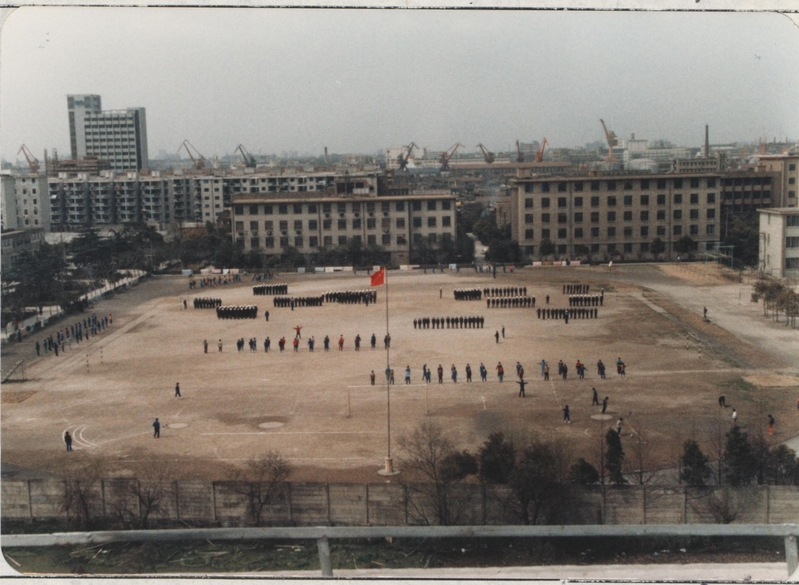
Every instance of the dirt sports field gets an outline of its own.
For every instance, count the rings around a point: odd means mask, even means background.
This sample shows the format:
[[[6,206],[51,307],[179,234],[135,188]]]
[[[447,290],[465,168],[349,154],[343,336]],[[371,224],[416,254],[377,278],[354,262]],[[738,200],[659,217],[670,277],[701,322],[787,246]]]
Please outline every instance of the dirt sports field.
[[[695,438],[712,458],[718,436],[730,427],[732,406],[739,410],[738,424],[753,435],[765,434],[767,413],[777,417],[776,433],[766,439],[776,443],[798,436],[799,352],[771,350],[796,341],[797,332],[763,318],[761,307],[749,302],[749,288],[720,279],[713,272],[653,266],[538,268],[503,274],[390,272],[390,358],[397,382],[391,389],[392,440],[427,419],[441,424],[458,448],[476,451],[492,431],[520,432],[564,442],[574,455],[596,463],[601,436],[623,416],[623,441],[631,471],[642,461],[650,470],[675,467],[684,439]],[[187,277],[160,276],[91,307],[98,316],[114,315],[111,328],[61,355],[36,358],[33,338],[4,348],[4,369],[25,357],[28,381],[2,385],[2,463],[42,472],[58,472],[66,459],[103,458],[111,475],[130,475],[134,462],[158,459],[171,461],[177,477],[223,479],[227,470],[271,449],[292,460],[295,480],[377,482],[386,452],[386,356],[382,342],[386,329],[385,287],[378,287],[378,303],[367,306],[326,303],[323,307],[273,308],[271,297],[253,296],[251,282],[189,291]],[[487,309],[485,301],[454,301],[454,288],[526,286],[539,306],[568,307],[563,283],[590,283],[591,292],[607,291],[597,320],[537,320],[535,308]],[[367,274],[341,275],[278,275],[293,296],[318,295],[326,291],[369,289]],[[193,297],[219,296],[225,305],[258,304],[257,320],[217,320],[214,310],[193,310]],[[414,317],[484,316],[484,329],[414,330]],[[592,386],[609,399],[607,417],[591,406]],[[515,362],[525,368],[526,398],[519,398]],[[237,339],[258,338],[258,352],[236,350]],[[74,453],[66,454],[61,434],[68,429],[74,437]],[[300,352],[290,350],[296,325],[302,326]],[[543,382],[538,361],[549,361],[552,380]],[[589,366],[585,380],[579,380],[574,365],[578,359]],[[596,361],[601,358],[607,366],[607,380],[597,377]],[[569,364],[567,381],[557,377],[558,360]],[[422,364],[433,370],[433,384],[422,383]],[[156,416],[162,423],[161,438],[155,441],[151,424]],[[614,362],[620,357],[626,364],[626,377],[617,376]],[[489,371],[488,382],[480,382],[478,370],[481,361]],[[564,424],[561,408],[568,403],[573,424]],[[505,382],[497,381],[497,362],[505,365]],[[412,369],[412,384],[403,384],[405,366]],[[474,381],[466,384],[465,364],[471,364]],[[450,382],[451,364],[458,368],[458,384]],[[444,367],[444,384],[437,384],[437,365]],[[276,351],[281,336],[288,340],[286,352]],[[371,333],[378,335],[378,349],[369,349]],[[322,351],[325,334],[331,337],[331,351]],[[702,304],[709,304],[709,322],[702,319]],[[357,333],[363,338],[360,352],[353,350]],[[267,354],[262,343],[268,334],[273,343]],[[493,334],[505,327],[505,337],[496,343]],[[308,351],[307,338],[315,337],[315,352]],[[183,398],[174,398],[175,382],[179,382]],[[370,386],[369,371],[377,374],[377,386]],[[340,334],[345,339],[343,352],[336,347]],[[722,393],[730,408],[717,406]]]

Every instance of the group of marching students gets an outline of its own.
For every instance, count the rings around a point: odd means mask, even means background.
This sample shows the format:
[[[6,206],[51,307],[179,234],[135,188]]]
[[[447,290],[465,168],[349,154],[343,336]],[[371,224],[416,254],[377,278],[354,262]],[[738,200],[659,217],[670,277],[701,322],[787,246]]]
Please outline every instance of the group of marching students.
[[[216,307],[217,319],[254,319],[257,317],[258,307],[254,305],[244,305],[242,306],[220,306]]]
[[[460,317],[430,318],[419,318],[413,320],[414,329],[442,329],[478,328],[484,328],[484,317],[478,316],[458,316]]]
[[[567,324],[570,318],[583,319],[596,319],[598,316],[598,308],[579,308],[569,309],[547,308],[538,308],[537,313],[538,319],[549,319],[564,320]]]
[[[535,307],[536,300],[535,297],[522,296],[520,297],[513,297],[493,298],[487,299],[487,308],[508,308],[531,307]]]
[[[322,306],[324,301],[324,297],[320,295],[321,296],[295,297],[273,297],[273,307],[290,307],[292,310],[296,307],[301,307]]]
[[[288,283],[276,283],[274,284],[256,285],[252,287],[254,295],[258,296],[275,295],[284,295],[288,293]]]
[[[222,298],[196,298],[193,300],[194,308],[197,309],[214,309],[222,306]]]
[[[41,341],[43,342],[36,341],[34,346],[36,351],[37,356],[46,355],[51,352],[56,356],[65,351],[67,347],[71,348],[73,340],[79,343],[83,340],[88,340],[90,335],[95,336],[106,329],[113,321],[113,317],[111,315],[98,318],[95,313],[90,316],[78,321],[72,325],[58,330]]]
[[[454,289],[454,299],[457,301],[467,301],[480,300],[482,299],[483,291],[478,288],[473,288],[469,289]]]
[[[603,306],[604,298],[604,292],[600,294],[586,295],[573,295],[568,298],[570,308],[571,307],[600,306]]]
[[[344,304],[360,304],[362,303],[368,305],[377,301],[377,290],[353,290],[351,291],[332,291],[323,294],[324,302],[334,302]]]
[[[590,284],[567,284],[563,286],[563,294],[588,294],[590,289]]]
[[[483,288],[483,294],[488,297],[504,297],[527,296],[527,287],[517,287],[503,287]]]

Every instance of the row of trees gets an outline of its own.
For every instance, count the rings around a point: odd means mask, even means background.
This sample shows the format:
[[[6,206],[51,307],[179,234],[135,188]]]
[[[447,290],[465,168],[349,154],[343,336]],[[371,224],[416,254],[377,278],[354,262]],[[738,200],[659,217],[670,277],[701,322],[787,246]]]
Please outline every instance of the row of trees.
[[[786,325],[796,327],[796,319],[799,314],[799,295],[793,289],[786,287],[778,282],[769,280],[762,279],[754,284],[753,300],[758,302],[762,297],[764,316],[770,315],[775,321],[779,322],[780,314],[784,314],[786,318]]]

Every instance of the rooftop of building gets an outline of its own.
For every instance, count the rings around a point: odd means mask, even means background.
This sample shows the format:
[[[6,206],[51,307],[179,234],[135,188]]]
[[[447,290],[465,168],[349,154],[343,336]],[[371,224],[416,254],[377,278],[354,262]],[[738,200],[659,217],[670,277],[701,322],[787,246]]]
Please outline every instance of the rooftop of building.
[[[232,202],[238,204],[261,203],[267,202],[274,203],[295,203],[299,201],[308,202],[318,201],[322,202],[341,201],[373,201],[378,200],[385,201],[438,199],[445,198],[456,200],[456,196],[448,190],[432,190],[416,191],[406,195],[347,194],[320,191],[314,192],[268,193],[244,193],[232,195]]]
[[[794,215],[799,213],[799,207],[785,207],[781,208],[777,208],[759,209],[758,212],[776,215]]]

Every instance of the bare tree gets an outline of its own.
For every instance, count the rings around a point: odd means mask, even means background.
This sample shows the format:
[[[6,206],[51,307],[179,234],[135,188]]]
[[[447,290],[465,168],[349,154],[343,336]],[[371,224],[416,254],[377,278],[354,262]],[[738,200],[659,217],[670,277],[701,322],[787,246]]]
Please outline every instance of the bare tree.
[[[133,470],[135,479],[114,482],[113,493],[115,497],[114,512],[123,524],[142,529],[148,528],[151,516],[166,512],[166,502],[175,497],[172,467],[166,462],[148,461],[135,466]]]
[[[245,496],[247,505],[247,513],[248,521],[257,527],[261,522],[264,509],[273,504],[278,490],[278,485],[286,481],[291,473],[291,465],[278,451],[269,451],[263,455],[248,462],[244,470],[235,469],[229,473],[229,478],[232,482],[232,491]]]
[[[101,481],[103,466],[99,460],[90,460],[82,462],[76,462],[68,466],[64,473],[64,487],[62,507],[70,523],[82,529],[89,528],[92,523],[103,511],[97,509],[98,500],[97,496]]]

